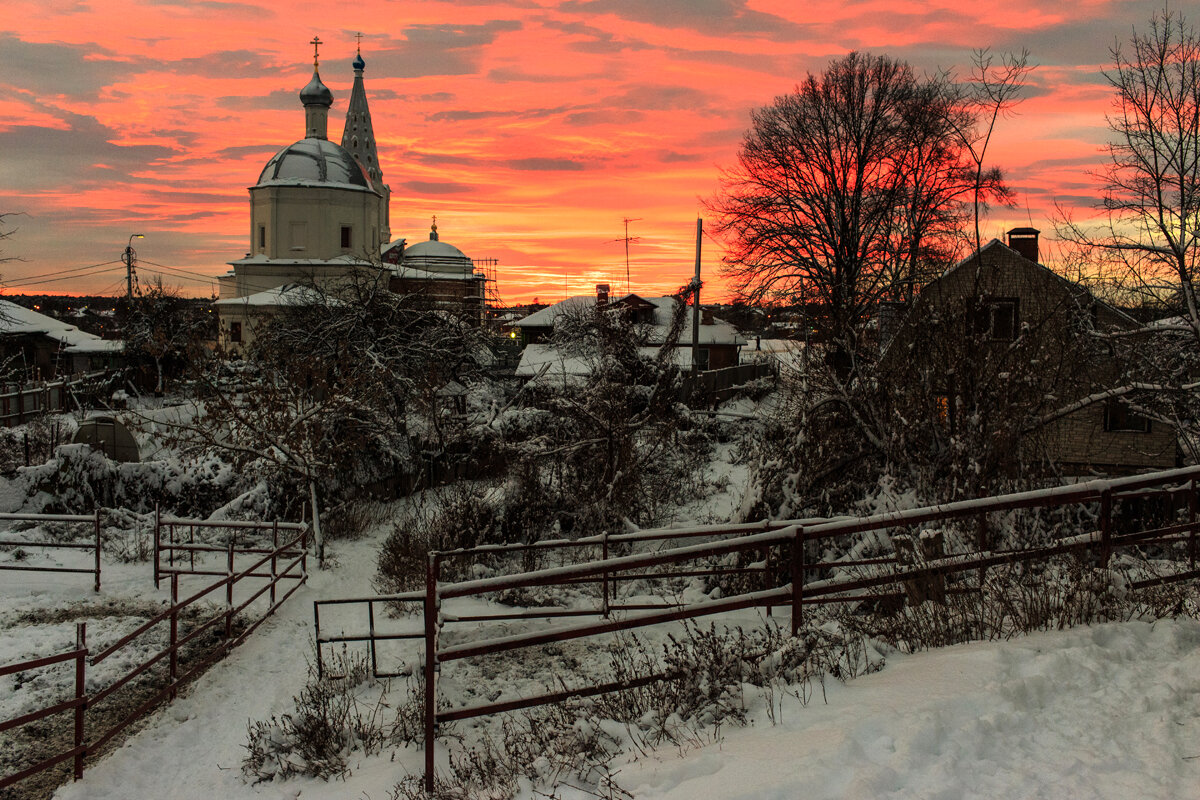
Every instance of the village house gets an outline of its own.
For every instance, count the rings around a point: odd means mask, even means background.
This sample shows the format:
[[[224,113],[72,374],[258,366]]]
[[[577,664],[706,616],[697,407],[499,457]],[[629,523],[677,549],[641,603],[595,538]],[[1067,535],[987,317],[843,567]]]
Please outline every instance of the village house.
[[[123,351],[123,342],[119,340],[108,340],[82,330],[77,327],[6,300],[0,300],[0,362],[3,366],[3,377],[13,381],[45,380],[117,367]]]
[[[625,315],[634,326],[642,357],[654,358],[668,338],[674,313],[681,301],[675,297],[644,297],[634,294],[611,298],[608,285],[600,284],[595,295],[573,296],[538,311],[510,325],[525,346],[516,373],[519,377],[532,378],[541,375],[544,380],[569,380],[590,374],[592,367],[589,358],[562,354],[552,342],[556,325],[566,316],[600,312]],[[730,324],[714,317],[711,310],[702,307],[699,330],[698,365],[701,370],[714,370],[737,366],[739,362],[739,349],[747,343]],[[684,370],[692,369],[692,310],[687,308],[675,350],[674,362]]]
[[[1030,227],[1010,230],[1007,245],[994,239],[926,286],[898,322],[894,334],[886,343],[879,375],[898,413],[938,420],[951,437],[960,434],[968,423],[991,434],[986,446],[1011,463],[1019,460],[1068,475],[1170,468],[1178,462],[1177,438],[1173,427],[1142,413],[1125,395],[1105,397],[1105,392],[1122,382],[1122,368],[1105,333],[1138,328],[1137,320],[1093,296],[1087,289],[1052,272],[1038,262],[1038,231]]]

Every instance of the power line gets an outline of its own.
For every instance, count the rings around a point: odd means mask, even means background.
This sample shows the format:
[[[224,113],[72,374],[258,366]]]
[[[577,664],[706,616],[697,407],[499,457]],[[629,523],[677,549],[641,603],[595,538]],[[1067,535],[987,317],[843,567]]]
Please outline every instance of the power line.
[[[123,270],[123,267],[111,267],[106,269],[99,269],[91,272],[87,272],[61,277],[42,280],[19,282],[9,282],[5,281],[1,282],[6,288],[22,288],[67,280],[73,280],[94,275],[109,273],[118,270]]]
[[[38,279],[71,274],[119,263],[123,265],[123,261],[119,259],[107,262],[52,272],[45,273],[41,273],[36,276]]]

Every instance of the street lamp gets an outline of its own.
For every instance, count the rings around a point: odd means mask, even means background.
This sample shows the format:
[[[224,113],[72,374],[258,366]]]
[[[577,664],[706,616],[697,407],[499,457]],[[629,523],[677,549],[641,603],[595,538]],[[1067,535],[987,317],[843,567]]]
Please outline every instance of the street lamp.
[[[124,254],[124,259],[127,270],[127,303],[132,310],[132,268],[134,255],[134,251],[132,247],[132,241],[134,238],[143,239],[144,235],[135,233],[130,236]]]

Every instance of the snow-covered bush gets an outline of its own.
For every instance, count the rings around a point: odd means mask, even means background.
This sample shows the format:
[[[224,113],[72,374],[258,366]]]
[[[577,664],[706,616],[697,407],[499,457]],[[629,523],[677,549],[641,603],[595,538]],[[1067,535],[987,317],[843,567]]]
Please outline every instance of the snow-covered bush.
[[[293,698],[295,712],[248,724],[247,753],[242,762],[242,772],[256,783],[299,775],[328,779],[345,773],[348,756],[355,750],[370,754],[379,750],[388,737],[388,724],[382,713],[387,686],[376,684],[370,677],[370,665],[365,656],[337,654],[329,661],[329,673],[319,678],[310,662],[308,681],[299,694]],[[362,695],[377,691],[379,695],[373,702]]]

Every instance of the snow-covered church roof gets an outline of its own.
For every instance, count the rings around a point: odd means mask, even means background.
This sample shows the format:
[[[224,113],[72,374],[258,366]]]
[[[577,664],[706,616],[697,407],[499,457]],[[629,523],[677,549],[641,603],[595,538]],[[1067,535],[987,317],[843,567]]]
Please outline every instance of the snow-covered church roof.
[[[289,145],[278,152],[269,160],[260,175],[256,186],[304,186],[319,185],[363,191],[373,191],[371,184],[361,165],[342,146],[327,139],[315,138],[306,138]]]

